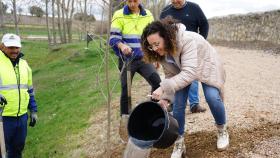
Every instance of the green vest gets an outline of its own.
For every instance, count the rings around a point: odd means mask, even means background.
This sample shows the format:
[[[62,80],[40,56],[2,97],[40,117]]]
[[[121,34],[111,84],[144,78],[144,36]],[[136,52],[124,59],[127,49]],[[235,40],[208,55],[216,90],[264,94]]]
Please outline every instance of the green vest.
[[[2,116],[20,116],[28,112],[27,111],[30,95],[29,97],[28,89],[32,89],[32,72],[26,61],[22,59],[20,59],[18,64],[14,67],[13,67],[12,63],[8,57],[1,51],[0,52],[0,94],[2,94],[6,99],[8,103],[7,104],[4,109]]]

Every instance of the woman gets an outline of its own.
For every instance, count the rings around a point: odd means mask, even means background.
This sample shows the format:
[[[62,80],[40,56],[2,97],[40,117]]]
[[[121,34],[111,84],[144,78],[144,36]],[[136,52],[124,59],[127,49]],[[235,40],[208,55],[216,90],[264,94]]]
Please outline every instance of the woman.
[[[223,64],[220,59],[216,51],[203,37],[196,33],[187,31],[184,25],[178,23],[169,16],[161,21],[154,21],[145,28],[141,37],[141,45],[144,52],[144,60],[147,62],[159,62],[162,66],[165,74],[165,78],[161,83],[159,88],[152,93],[152,98],[159,100],[159,104],[163,107],[167,109],[169,102],[173,102],[173,116],[178,121],[180,137],[176,141],[171,158],[179,157],[180,158],[185,151],[184,139],[185,111],[189,87],[192,81],[198,79],[202,84],[204,94],[213,116],[218,130],[217,149],[220,151],[225,150],[229,145],[229,136],[226,127],[226,117],[223,99],[223,88],[225,80],[225,72],[223,68]]]

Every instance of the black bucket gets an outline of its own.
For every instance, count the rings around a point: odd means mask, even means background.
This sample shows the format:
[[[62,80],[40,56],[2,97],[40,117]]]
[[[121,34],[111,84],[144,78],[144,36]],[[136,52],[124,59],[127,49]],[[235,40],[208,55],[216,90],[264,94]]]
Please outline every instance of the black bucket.
[[[178,136],[179,135],[178,130],[178,124],[176,120],[165,110],[161,107],[158,103],[150,101],[148,101],[140,104],[136,107],[134,109],[130,115],[128,122],[128,133],[130,137],[137,140],[149,142],[152,142],[152,146],[156,148],[166,148],[170,146],[174,143]]]

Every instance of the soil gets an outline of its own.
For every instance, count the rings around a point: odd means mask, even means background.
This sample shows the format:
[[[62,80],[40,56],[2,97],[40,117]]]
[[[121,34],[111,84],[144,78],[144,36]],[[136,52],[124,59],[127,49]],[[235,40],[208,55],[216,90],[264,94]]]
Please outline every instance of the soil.
[[[280,158],[280,63],[280,55],[274,51],[268,53],[265,48],[254,50],[241,47],[234,47],[214,46],[222,57],[224,61],[227,74],[227,78],[225,88],[225,103],[227,114],[229,134],[230,134],[230,147],[225,151],[219,153],[216,149],[216,129],[213,118],[200,87],[200,104],[208,109],[205,113],[191,114],[187,107],[185,143],[187,148],[187,156],[191,158],[218,157],[229,157],[260,158],[265,157]],[[98,111],[90,121],[91,125],[83,134],[78,136],[79,142],[78,148],[69,155],[69,157],[81,157],[102,158],[106,157],[107,139],[107,110],[105,108]],[[122,143],[118,135],[119,117],[118,98],[112,101],[111,118],[111,133],[110,142],[111,150],[110,154],[112,158],[121,158],[126,144]],[[132,91],[133,105],[137,105],[137,103],[147,100],[146,96],[149,92],[149,85],[142,79],[133,82]],[[152,149],[150,158],[170,158],[173,146],[166,149]]]

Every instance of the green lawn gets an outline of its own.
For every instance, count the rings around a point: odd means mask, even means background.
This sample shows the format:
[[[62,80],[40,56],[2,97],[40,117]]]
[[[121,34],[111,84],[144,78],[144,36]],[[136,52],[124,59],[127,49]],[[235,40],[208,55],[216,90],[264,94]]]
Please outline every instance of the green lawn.
[[[51,157],[64,158],[71,151],[77,147],[75,142],[70,142],[70,138],[84,131],[89,125],[88,121],[91,116],[94,115],[95,111],[103,105],[106,105],[106,101],[100,92],[100,88],[105,89],[104,75],[104,66],[100,69],[101,73],[100,82],[102,83],[97,84],[96,79],[99,69],[102,64],[102,60],[101,56],[104,56],[104,53],[99,54],[99,49],[97,44],[91,43],[89,49],[84,49],[86,43],[81,43],[69,44],[61,46],[59,50],[55,51],[49,51],[48,47],[46,42],[23,41],[23,51],[25,55],[24,57],[30,65],[33,71],[33,82],[35,90],[36,98],[38,105],[38,111],[39,121],[35,128],[29,128],[27,140],[24,152],[24,157],[29,158],[46,158]],[[111,86],[113,85],[113,81],[117,81],[119,78],[117,70],[111,59],[109,64],[110,70],[110,76]],[[120,86],[116,86],[117,90],[114,90],[118,92]],[[119,94],[115,94],[117,97]]]
[[[25,37],[28,36],[32,35],[35,36],[47,36],[47,27],[45,26],[39,26],[41,25],[36,26],[32,25],[19,25],[19,29],[20,35]],[[14,25],[10,24],[8,25],[6,25],[4,29],[6,31],[4,32],[12,33],[16,33],[16,31]],[[80,37],[79,36],[78,32],[74,30],[72,32],[73,35],[72,36],[76,38]],[[59,37],[58,30],[56,30],[57,39]],[[50,28],[51,30],[51,25]]]

